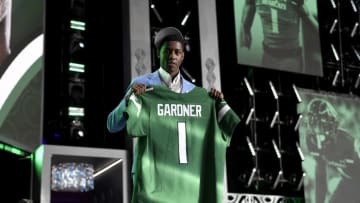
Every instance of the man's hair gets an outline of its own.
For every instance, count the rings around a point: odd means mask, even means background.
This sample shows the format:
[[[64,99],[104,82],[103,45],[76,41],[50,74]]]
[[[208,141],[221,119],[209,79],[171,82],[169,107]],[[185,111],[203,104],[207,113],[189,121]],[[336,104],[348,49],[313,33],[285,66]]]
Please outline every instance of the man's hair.
[[[185,41],[183,37],[183,36],[180,31],[177,28],[173,27],[167,27],[162,29],[156,34],[155,38],[154,43],[158,51],[159,51],[163,43],[169,41],[177,41],[181,43],[184,48],[184,45]]]

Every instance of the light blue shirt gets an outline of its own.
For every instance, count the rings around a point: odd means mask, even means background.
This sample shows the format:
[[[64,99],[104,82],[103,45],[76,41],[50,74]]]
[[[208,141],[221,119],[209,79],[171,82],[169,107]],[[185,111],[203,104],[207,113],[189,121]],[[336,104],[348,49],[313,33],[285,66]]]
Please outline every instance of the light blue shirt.
[[[126,124],[126,120],[123,114],[126,108],[126,98],[131,92],[131,88],[134,83],[138,83],[143,84],[147,86],[156,85],[165,85],[169,87],[171,89],[176,92],[182,93],[186,93],[192,90],[195,86],[195,85],[183,78],[182,74],[178,74],[174,81],[168,81],[166,74],[160,74],[160,72],[165,72],[160,67],[157,71],[143,75],[133,79],[126,91],[126,94],[114,110],[110,112],[107,118],[107,127],[110,133],[114,133],[118,132],[124,129]],[[173,86],[168,86],[168,84]]]

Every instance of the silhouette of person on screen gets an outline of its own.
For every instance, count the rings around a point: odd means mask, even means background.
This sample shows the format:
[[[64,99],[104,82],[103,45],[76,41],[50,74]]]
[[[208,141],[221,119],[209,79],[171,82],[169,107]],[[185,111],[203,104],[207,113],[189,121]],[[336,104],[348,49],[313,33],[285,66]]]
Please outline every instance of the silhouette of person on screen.
[[[2,64],[6,58],[10,53],[10,39],[11,19],[11,0],[0,0],[0,69]],[[0,78],[1,76],[5,70],[0,70]]]
[[[350,135],[346,130],[341,128],[339,115],[333,105],[325,99],[314,98],[309,104],[307,108],[308,124],[309,132],[306,136],[306,145],[312,157],[316,160],[315,179],[315,194],[316,202],[323,202],[334,203],[343,202],[346,198],[346,202],[355,203],[360,202],[360,197],[356,194],[360,180],[360,161],[359,156],[360,144],[359,140]]]
[[[251,29],[256,12],[259,14],[261,22],[264,37],[262,43],[263,50],[262,65],[268,67],[273,67],[277,69],[293,71],[298,72],[302,72],[303,64],[303,59],[302,48],[300,44],[301,19],[315,27],[319,27],[317,21],[314,15],[309,12],[303,0],[244,0],[245,2],[242,12],[240,30],[240,47],[244,47],[250,49],[252,44],[252,36]]]

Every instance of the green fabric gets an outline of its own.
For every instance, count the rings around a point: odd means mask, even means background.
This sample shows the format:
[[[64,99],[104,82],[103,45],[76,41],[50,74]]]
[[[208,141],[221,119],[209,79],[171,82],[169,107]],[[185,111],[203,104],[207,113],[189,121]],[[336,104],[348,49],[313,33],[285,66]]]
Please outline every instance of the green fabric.
[[[261,18],[262,24],[263,24],[264,44],[272,48],[287,49],[291,49],[299,47],[300,18],[299,14],[299,10],[301,6],[299,1],[289,1],[267,0],[257,0],[257,11]]]
[[[132,199],[132,203],[163,203],[194,203],[198,202],[211,203],[222,203],[224,185],[223,180],[226,148],[230,141],[233,130],[240,120],[238,116],[229,108],[222,118],[219,126],[218,119],[218,111],[227,105],[224,101],[219,102],[210,97],[205,89],[198,87],[194,88],[191,92],[183,94],[174,93],[164,86],[154,86],[152,90],[137,97],[133,95],[130,97],[126,111],[128,117],[127,124],[128,136],[139,137],[137,146],[136,171]],[[187,159],[187,163],[180,163],[178,123],[182,123],[186,128],[186,153],[182,153]]]

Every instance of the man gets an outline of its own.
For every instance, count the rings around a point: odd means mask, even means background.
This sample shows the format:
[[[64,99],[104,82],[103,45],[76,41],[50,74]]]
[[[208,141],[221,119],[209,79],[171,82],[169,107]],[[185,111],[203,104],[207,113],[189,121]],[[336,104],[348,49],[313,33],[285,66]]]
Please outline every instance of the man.
[[[184,39],[180,31],[173,27],[167,27],[162,29],[156,34],[154,43],[156,47],[160,61],[160,68],[154,72],[133,79],[128,88],[124,97],[116,108],[108,115],[107,124],[108,130],[113,133],[123,130],[127,124],[127,119],[125,115],[129,115],[129,113],[125,112],[129,103],[128,107],[133,106],[133,96],[151,95],[147,91],[154,86],[156,94],[163,91],[162,100],[169,100],[177,97],[181,100],[191,101],[203,98],[210,102],[204,95],[204,89],[196,86],[185,79],[180,72],[180,68],[185,56],[184,49]],[[142,158],[144,157],[143,152],[145,139],[139,139],[139,143],[135,147],[134,158],[132,170],[134,185],[134,194],[143,193],[138,188],[140,183],[139,176],[141,168],[139,165],[143,165]],[[204,115],[202,118],[213,119],[215,114],[211,117],[205,116],[205,108],[210,109],[213,105],[207,105],[203,107],[200,114],[200,104],[194,104],[195,106],[189,104],[190,115],[186,117],[192,117],[194,111],[199,115]],[[221,102],[224,96],[221,92],[211,87],[210,92],[206,92],[206,95],[211,97],[223,105],[227,103]],[[230,117],[231,115],[235,118],[230,122],[226,122],[231,132],[234,126],[238,123],[238,118],[231,110]],[[140,127],[140,122],[132,123],[130,128],[128,125],[128,135],[131,128],[136,129]],[[223,174],[218,175],[210,174],[223,181]],[[155,97],[146,103],[154,103],[157,97]],[[213,127],[209,128],[203,126],[204,130],[208,130],[212,132]],[[223,165],[217,171],[218,174],[223,169]],[[222,146],[226,146],[228,142],[224,141]],[[138,201],[137,197],[133,197],[134,202]],[[188,95],[183,99],[182,94]],[[209,121],[204,121],[200,123],[209,123]],[[181,108],[183,113],[186,109]],[[177,107],[184,107],[178,104]],[[220,130],[216,130],[219,135]],[[230,132],[226,137],[230,137]],[[226,112],[230,109],[225,108]],[[130,135],[134,137],[139,135]],[[161,110],[158,111],[166,111],[165,109]],[[173,145],[168,147],[174,148]],[[191,161],[194,165],[196,162]],[[147,195],[144,199],[149,198]],[[228,121],[224,118],[224,122]],[[161,125],[157,126],[161,129]],[[218,193],[213,194],[218,196]],[[216,129],[220,129],[218,126]],[[195,128],[193,131],[197,131]],[[221,198],[219,195],[217,198]]]
[[[300,45],[300,19],[306,24],[316,28],[318,27],[316,18],[309,11],[305,5],[303,0],[245,0],[241,21],[240,30],[240,47],[251,48],[252,38],[251,29],[256,11],[259,15],[261,20],[264,39],[263,40],[263,50],[262,65],[273,68],[295,72],[304,72],[302,51],[302,47]]]
[[[186,93],[191,91],[196,86],[183,77],[180,72],[180,68],[185,56],[184,49],[184,39],[180,31],[173,27],[167,27],[160,30],[157,34],[154,42],[158,52],[160,60],[160,68],[156,71],[133,79],[127,90],[125,97],[121,101],[119,105],[108,115],[107,124],[108,130],[112,133],[118,132],[124,129],[126,122],[123,113],[125,111],[127,98],[133,93],[139,95],[145,92],[147,86],[154,85],[163,85],[178,93]],[[209,94],[216,98],[223,99],[223,94],[219,91],[211,87]]]
[[[307,124],[310,132],[305,137],[307,149],[316,162],[314,178],[315,198],[314,202],[332,202],[330,203],[343,202],[346,198],[346,202],[360,202],[360,198],[356,194],[360,178],[360,162],[359,151],[360,147],[358,138],[351,136],[346,130],[341,127],[341,117],[332,104],[327,100],[318,98],[314,98],[308,105],[307,110]]]

